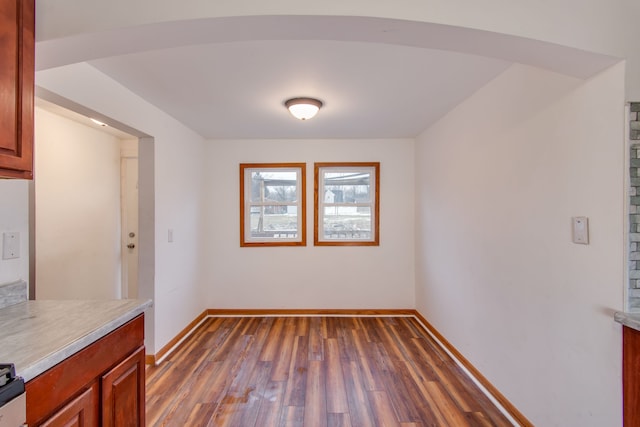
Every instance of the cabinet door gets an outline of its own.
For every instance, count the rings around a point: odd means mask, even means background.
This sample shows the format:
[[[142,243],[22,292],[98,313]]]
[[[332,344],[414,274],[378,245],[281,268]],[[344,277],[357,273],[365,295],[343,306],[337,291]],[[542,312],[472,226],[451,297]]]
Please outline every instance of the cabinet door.
[[[99,425],[99,399],[98,384],[94,383],[90,388],[86,390],[57,412],[40,426],[44,427],[71,427],[75,426],[82,427],[91,427]]]
[[[140,427],[145,425],[145,354],[144,347],[141,347],[110,371],[102,376],[102,427]]]
[[[623,425],[626,427],[635,427],[640,425],[640,331],[624,326],[623,329]]]
[[[0,0],[0,55],[2,59],[0,69],[0,177],[32,178],[33,160],[33,145],[34,77],[35,69],[34,56],[35,42],[34,38],[35,10],[34,0]]]

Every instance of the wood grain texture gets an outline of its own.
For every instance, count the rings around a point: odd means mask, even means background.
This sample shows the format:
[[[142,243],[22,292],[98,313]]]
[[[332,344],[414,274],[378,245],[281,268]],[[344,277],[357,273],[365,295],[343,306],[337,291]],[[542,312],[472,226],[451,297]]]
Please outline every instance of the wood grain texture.
[[[164,346],[154,355],[145,355],[145,363],[148,365],[155,365],[157,361],[166,355],[174,346],[188,335],[208,314],[206,310],[202,313],[188,325],[175,337],[171,340]]]
[[[99,405],[98,401],[99,397],[99,385],[95,381],[90,387],[56,413],[55,415],[42,424],[42,427],[59,427],[82,426],[94,426],[99,424]]]
[[[141,346],[138,350],[101,377],[102,390],[101,397],[102,427],[133,426],[145,426],[145,408],[143,404],[145,397],[145,391],[144,346]]]
[[[451,359],[429,336],[414,317],[209,317],[160,365],[147,367],[147,425],[154,426],[302,426],[306,427],[363,426],[506,426],[512,425]]]
[[[435,336],[438,341],[464,366],[488,391],[522,427],[533,427],[533,424],[503,395],[495,387],[447,340],[422,316],[416,311],[415,316],[428,331]]]
[[[77,353],[25,384],[27,400],[27,423],[31,426],[36,426],[56,410],[61,403],[69,401],[84,388],[90,388],[95,380],[119,362],[139,348],[141,360],[144,354],[144,315],[139,316]]]
[[[623,423],[624,427],[640,426],[640,332],[624,325],[623,330]]]
[[[0,67],[0,177],[33,179],[34,93],[35,71],[35,0],[0,0],[0,44],[2,59],[2,67]]]
[[[350,317],[357,316],[414,316],[417,311],[409,309],[208,309],[206,313],[210,316],[245,316],[243,317],[264,316],[346,316]]]

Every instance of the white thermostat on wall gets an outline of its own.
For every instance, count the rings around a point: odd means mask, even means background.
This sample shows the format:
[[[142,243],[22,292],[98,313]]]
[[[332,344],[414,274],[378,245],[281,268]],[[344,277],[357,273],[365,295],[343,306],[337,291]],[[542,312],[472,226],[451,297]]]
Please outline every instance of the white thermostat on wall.
[[[580,244],[589,244],[589,234],[588,217],[572,217],[572,235],[573,243]]]

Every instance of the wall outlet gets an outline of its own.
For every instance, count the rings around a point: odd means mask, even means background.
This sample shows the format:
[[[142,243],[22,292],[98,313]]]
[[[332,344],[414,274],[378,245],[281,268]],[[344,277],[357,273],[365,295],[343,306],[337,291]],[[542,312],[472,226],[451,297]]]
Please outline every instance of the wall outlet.
[[[3,235],[3,244],[2,259],[6,260],[11,259],[19,258],[20,254],[20,232],[4,232]]]

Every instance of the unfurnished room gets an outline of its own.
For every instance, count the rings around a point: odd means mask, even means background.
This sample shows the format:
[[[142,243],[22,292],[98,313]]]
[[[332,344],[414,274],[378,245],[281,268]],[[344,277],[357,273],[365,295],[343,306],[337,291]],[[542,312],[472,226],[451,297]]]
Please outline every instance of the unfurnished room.
[[[454,0],[221,2],[126,0],[0,0],[2,58],[0,127],[0,426],[404,426],[640,426],[640,3],[630,0],[523,2]]]

